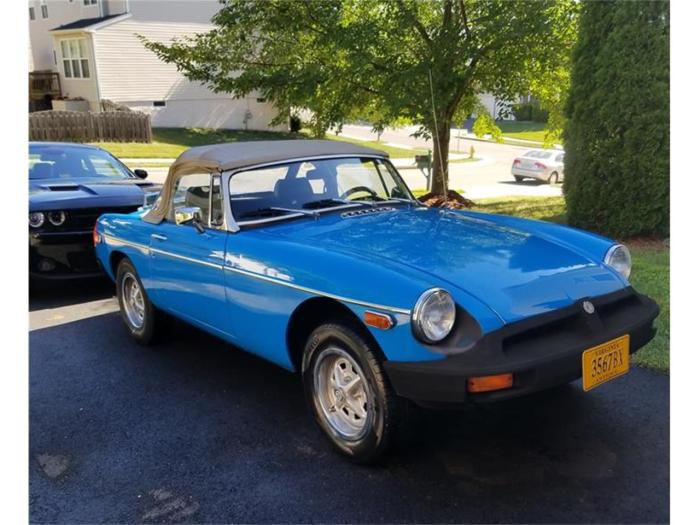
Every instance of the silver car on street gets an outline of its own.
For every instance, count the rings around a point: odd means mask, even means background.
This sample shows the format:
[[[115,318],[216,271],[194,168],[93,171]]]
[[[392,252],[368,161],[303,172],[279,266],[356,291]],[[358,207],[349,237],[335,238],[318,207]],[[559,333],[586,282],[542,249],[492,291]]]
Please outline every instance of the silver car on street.
[[[517,182],[521,182],[525,179],[530,178],[548,182],[550,184],[555,184],[563,181],[564,175],[564,150],[531,150],[525,154],[514,159],[511,170],[511,172]]]

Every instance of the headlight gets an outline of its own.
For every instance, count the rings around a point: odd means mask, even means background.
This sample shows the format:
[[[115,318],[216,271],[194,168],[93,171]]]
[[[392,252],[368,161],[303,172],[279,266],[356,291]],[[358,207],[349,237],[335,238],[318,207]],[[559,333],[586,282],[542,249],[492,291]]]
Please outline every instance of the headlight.
[[[48,212],[47,216],[50,223],[55,226],[60,226],[65,222],[66,218],[66,213],[62,211],[51,211],[53,212]]]
[[[29,214],[29,225],[34,228],[38,228],[42,226],[44,222],[45,218],[43,213],[39,212],[33,212]]]
[[[629,279],[632,265],[631,254],[626,246],[619,244],[610,248],[605,256],[604,263],[615,270],[626,279]]]
[[[423,341],[430,344],[439,342],[448,336],[454,325],[456,314],[456,309],[455,304],[449,293],[444,290],[435,288],[428,290],[421,295],[414,308],[412,314],[412,319],[413,329],[416,336]]]

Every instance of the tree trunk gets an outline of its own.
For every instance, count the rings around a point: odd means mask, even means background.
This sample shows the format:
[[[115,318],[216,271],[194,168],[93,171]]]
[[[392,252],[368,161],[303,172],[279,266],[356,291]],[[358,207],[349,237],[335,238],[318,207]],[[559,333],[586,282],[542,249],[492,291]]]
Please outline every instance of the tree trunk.
[[[433,160],[432,171],[433,175],[431,189],[431,193],[441,194],[445,194],[449,188],[448,156],[449,152],[450,134],[450,119],[445,122],[438,122],[437,133],[433,133],[432,139],[433,145]]]

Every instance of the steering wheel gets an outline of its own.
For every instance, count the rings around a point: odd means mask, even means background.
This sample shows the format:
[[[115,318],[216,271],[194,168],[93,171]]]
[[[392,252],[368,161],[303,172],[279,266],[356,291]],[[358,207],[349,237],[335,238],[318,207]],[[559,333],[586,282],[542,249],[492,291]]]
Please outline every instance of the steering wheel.
[[[349,189],[344,192],[339,198],[343,199],[347,199],[349,195],[359,192],[366,192],[370,194],[373,198],[380,199],[377,193],[369,187],[360,185],[362,186],[356,186]],[[352,200],[351,198],[347,200]]]

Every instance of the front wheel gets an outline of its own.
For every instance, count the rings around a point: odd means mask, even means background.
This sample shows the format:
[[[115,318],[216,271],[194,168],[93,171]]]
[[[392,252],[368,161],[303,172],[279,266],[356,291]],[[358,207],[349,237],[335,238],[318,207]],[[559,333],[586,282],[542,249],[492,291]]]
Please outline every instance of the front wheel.
[[[558,182],[558,173],[556,172],[552,172],[549,177],[548,179],[548,183],[551,185],[559,183]]]
[[[119,264],[116,277],[116,290],[122,318],[132,337],[140,344],[149,345],[156,341],[162,323],[162,317],[149,299],[133,265],[128,259],[123,259]]]
[[[365,335],[347,325],[339,323],[330,323],[318,327],[310,336],[305,348],[302,374],[307,401],[313,413],[316,422],[339,452],[360,463],[370,463],[380,457],[393,437],[398,423],[399,401],[389,385],[373,346]]]

